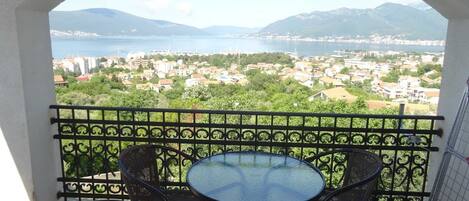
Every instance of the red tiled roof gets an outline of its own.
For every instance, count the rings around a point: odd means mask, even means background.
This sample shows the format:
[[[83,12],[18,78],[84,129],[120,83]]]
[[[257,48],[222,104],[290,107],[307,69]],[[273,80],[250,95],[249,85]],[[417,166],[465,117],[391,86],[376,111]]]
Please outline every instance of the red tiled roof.
[[[161,79],[163,80],[159,80],[159,84],[162,85],[172,85],[173,84],[173,80],[169,79]]]

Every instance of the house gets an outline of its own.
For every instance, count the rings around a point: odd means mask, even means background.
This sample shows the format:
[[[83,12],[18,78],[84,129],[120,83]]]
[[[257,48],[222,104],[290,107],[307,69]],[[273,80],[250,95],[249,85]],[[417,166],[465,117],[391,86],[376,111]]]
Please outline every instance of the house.
[[[314,81],[310,80],[308,80],[304,82],[300,82],[300,84],[309,88],[312,88],[314,85]]]
[[[155,74],[155,71],[152,69],[147,69],[143,71],[143,77],[147,80],[152,80],[150,79],[154,78]]]
[[[407,96],[407,91],[406,91],[399,87],[400,86],[396,83],[388,83],[385,82],[381,83],[379,91],[383,96],[387,98],[394,99],[401,98]]]
[[[363,61],[361,59],[357,58],[352,58],[354,59],[345,59],[344,62],[344,66],[350,68],[354,68],[365,69],[370,70],[374,68],[375,63],[371,62]]]
[[[312,78],[311,74],[300,71],[298,71],[294,73],[293,79],[298,81],[301,82],[305,82],[312,79]]]
[[[324,73],[323,73],[319,71],[315,71],[317,72],[313,72],[312,77],[314,79],[319,79],[324,76]]]
[[[359,77],[369,77],[370,75],[370,71],[368,70],[354,70],[350,72],[349,75]]]
[[[62,75],[54,75],[54,82],[56,86],[67,86],[68,84],[68,82],[64,80],[64,79]]]
[[[425,91],[422,97],[421,102],[426,103],[428,103],[434,105],[438,105],[439,101],[440,94],[440,90],[435,90],[437,89],[430,91]]]
[[[433,63],[433,61],[435,57],[434,55],[422,55],[421,58],[422,63]]]
[[[160,91],[159,85],[157,84],[150,83],[146,83],[144,84],[138,84],[136,85],[136,89],[141,90],[151,90],[159,93]]]
[[[342,82],[346,82],[351,80],[351,76],[350,75],[342,74],[339,74],[335,75],[335,78],[342,81]]]
[[[345,101],[349,103],[351,103],[357,100],[357,97],[349,93],[345,88],[341,87],[336,87],[338,88],[335,88],[324,90],[314,95],[309,98],[309,101],[318,100],[316,99],[327,100],[336,100]]]
[[[422,82],[425,82],[429,84],[437,84],[441,83],[441,77],[440,77],[436,79],[432,79],[426,76],[423,76],[420,78]]]
[[[363,83],[370,78],[357,76],[352,76],[350,80],[352,83]]]
[[[122,72],[118,73],[117,76],[118,80],[122,81],[126,80],[130,80],[131,78],[131,74]]]
[[[185,82],[185,86],[186,88],[190,88],[196,86],[202,85],[206,86],[210,84],[218,83],[218,81],[212,82],[207,79],[199,74],[193,74],[189,80],[188,78]]]
[[[93,75],[87,74],[86,75],[82,75],[78,77],[76,77],[76,80],[79,82],[83,82],[90,81],[92,76]]]
[[[168,79],[162,79],[160,80],[159,80],[158,84],[161,89],[164,90],[172,89],[173,81],[174,80]]]
[[[194,86],[199,86],[201,84],[201,80],[196,78],[192,78],[185,80],[185,87],[187,88],[196,87]]]
[[[333,68],[328,68],[324,70],[325,75],[329,77],[333,77],[339,72],[337,71]]]
[[[331,86],[331,85],[335,87],[341,87],[345,86],[342,82],[342,81],[328,77],[323,77],[319,79],[319,83],[326,86]]]
[[[416,77],[408,76],[400,76],[398,82],[399,87],[403,89],[403,90],[407,90],[411,88],[419,87],[420,85],[420,79]]]
[[[126,86],[130,86],[133,85],[133,82],[129,80],[123,80],[122,83],[123,84]]]
[[[185,77],[189,76],[192,72],[189,68],[178,68],[180,69],[176,69],[175,74],[180,77]]]
[[[140,58],[136,58],[138,59],[133,59],[128,62],[130,64],[126,67],[130,68],[130,70],[136,70],[140,68],[146,68],[150,66],[151,61],[149,60],[144,59]]]
[[[409,94],[409,100],[413,102],[425,103],[430,104],[434,104],[434,105],[438,104],[439,100],[439,98],[440,90],[435,88],[428,88],[418,87],[412,89]]]
[[[374,70],[380,72],[385,73],[389,73],[391,69],[390,65],[386,63],[380,63],[376,65]]]
[[[193,79],[201,79],[205,78],[203,75],[199,74],[192,74],[191,77]]]
[[[312,65],[312,63],[310,62],[300,61],[302,62],[296,62],[295,64],[295,68],[303,71],[307,71],[307,69],[310,69]]]
[[[178,64],[175,62],[169,62],[166,60],[159,60],[161,61],[156,61],[154,65],[154,68],[159,74],[160,72],[166,74],[170,71],[174,69],[174,67]]]

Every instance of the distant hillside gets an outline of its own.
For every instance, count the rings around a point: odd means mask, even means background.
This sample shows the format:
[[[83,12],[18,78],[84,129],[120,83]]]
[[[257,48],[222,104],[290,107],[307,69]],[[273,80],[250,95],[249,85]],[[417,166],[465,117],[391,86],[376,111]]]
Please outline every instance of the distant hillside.
[[[318,12],[306,13],[294,16],[272,23],[260,31],[261,34],[270,35],[270,34],[283,35],[297,35],[307,37],[336,36],[368,36],[373,34],[388,35],[400,35],[404,38],[411,39],[422,39],[443,40],[446,35],[447,20],[433,9],[419,9],[409,6],[391,3],[386,3],[374,9],[352,9],[344,8],[326,12]]]
[[[96,9],[90,9],[75,11],[54,11],[50,13],[50,22],[51,30],[62,32],[78,32],[91,33],[103,36],[156,36],[179,35],[206,35],[207,33],[197,28],[165,21],[148,19],[136,16],[123,12],[110,9],[98,8]]]
[[[248,28],[244,27],[228,26],[211,26],[209,27],[203,29],[203,30],[208,33],[215,35],[234,35],[249,34],[256,33],[261,29],[259,28]]]

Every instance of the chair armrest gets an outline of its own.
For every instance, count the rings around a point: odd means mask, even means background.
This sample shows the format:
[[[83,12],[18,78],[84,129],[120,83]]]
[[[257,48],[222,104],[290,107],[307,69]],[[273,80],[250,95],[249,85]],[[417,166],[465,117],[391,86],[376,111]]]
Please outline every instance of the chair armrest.
[[[151,145],[155,147],[156,147],[170,151],[177,153],[179,155],[180,155],[194,163],[194,162],[199,161],[196,158],[189,155],[177,149],[175,149],[171,147],[162,146],[158,145]]]
[[[347,191],[357,187],[368,183],[375,179],[377,179],[379,176],[382,170],[382,166],[381,168],[366,178],[361,181],[339,188],[327,194],[321,199],[318,201],[328,201],[334,197],[335,196],[345,191]]]
[[[160,189],[148,183],[143,180],[137,178],[123,172],[121,173],[126,175],[124,176],[128,178],[127,179],[133,180],[135,182],[141,185],[151,193],[152,197],[156,196],[164,199],[164,201],[169,201],[169,199],[164,192]]]

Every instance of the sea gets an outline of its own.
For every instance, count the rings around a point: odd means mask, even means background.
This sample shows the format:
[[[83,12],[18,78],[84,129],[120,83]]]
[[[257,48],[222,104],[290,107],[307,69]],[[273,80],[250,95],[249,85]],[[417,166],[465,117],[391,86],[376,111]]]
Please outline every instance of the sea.
[[[53,57],[58,59],[63,58],[79,56],[93,57],[114,56],[125,56],[130,53],[141,52],[162,52],[185,53],[210,54],[215,53],[249,53],[272,52],[279,52],[292,53],[303,57],[329,55],[333,54],[337,51],[356,50],[375,51],[385,51],[422,52],[444,52],[444,46],[393,45],[377,44],[319,42],[297,41],[280,40],[249,38],[233,37],[216,37],[212,36],[196,37],[185,37],[181,36],[173,37],[110,37],[88,38],[52,38],[52,43]]]

